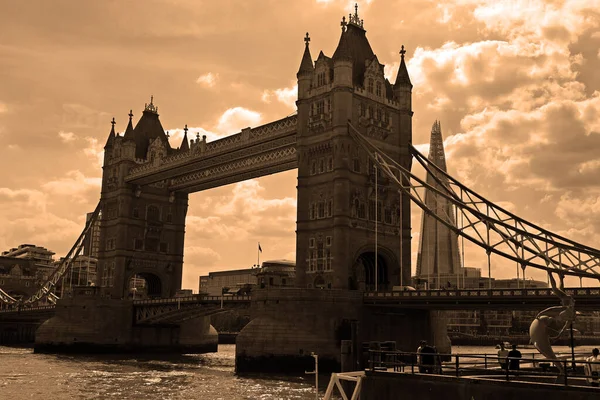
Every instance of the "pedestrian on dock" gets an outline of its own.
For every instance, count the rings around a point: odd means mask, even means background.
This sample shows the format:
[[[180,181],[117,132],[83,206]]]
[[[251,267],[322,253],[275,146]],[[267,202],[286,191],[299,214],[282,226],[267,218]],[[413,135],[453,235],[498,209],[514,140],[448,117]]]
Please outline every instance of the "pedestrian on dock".
[[[591,386],[596,387],[600,387],[600,380],[599,382],[600,374],[600,352],[598,348],[594,348],[592,351],[592,355],[586,359],[586,362],[594,364],[585,364],[585,371],[586,377]]]
[[[508,354],[508,366],[509,370],[514,370],[512,371],[518,372],[520,368],[520,360],[522,356],[521,351],[517,350],[517,346],[518,345],[514,344],[512,345],[512,349]]]
[[[417,356],[419,368],[419,373],[434,373],[435,357],[436,351],[433,347],[428,345],[426,341],[422,340],[417,351]]]
[[[502,343],[499,344],[500,348],[498,352],[498,361],[500,365],[502,370],[506,370],[508,364],[507,359],[509,355],[509,351],[505,348],[504,343],[500,342]]]

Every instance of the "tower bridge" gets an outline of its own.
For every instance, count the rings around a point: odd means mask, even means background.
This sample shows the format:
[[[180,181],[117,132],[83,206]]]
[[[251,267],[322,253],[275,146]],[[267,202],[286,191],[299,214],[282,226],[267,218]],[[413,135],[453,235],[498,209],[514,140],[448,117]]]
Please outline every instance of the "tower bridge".
[[[0,300],[11,305],[35,304],[42,299],[57,303],[53,315],[36,330],[36,349],[47,351],[158,349],[199,352],[216,350],[216,334],[207,317],[218,310],[216,304],[172,299],[181,287],[188,194],[297,167],[296,288],[259,290],[236,306],[251,306],[252,320],[237,337],[236,364],[237,371],[293,369],[303,371],[311,365],[310,351],[320,354],[322,367],[336,369],[340,363],[340,340],[397,340],[402,350],[415,350],[420,339],[427,339],[443,351],[449,350],[445,327],[434,310],[445,307],[514,304],[515,293],[430,292],[392,293],[391,288],[409,281],[411,269],[411,201],[426,212],[428,224],[435,220],[445,230],[479,245],[489,256],[493,253],[518,262],[524,273],[527,267],[596,279],[600,277],[600,252],[542,229],[501,208],[458,182],[412,146],[412,87],[402,45],[395,83],[389,81],[367,38],[364,22],[356,12],[342,19],[340,40],[331,57],[321,51],[313,62],[307,33],[297,78],[298,88],[297,114],[211,142],[197,136],[189,141],[187,127],[180,147],[171,147],[152,97],[134,127],[132,111],[123,135],[116,133],[114,119],[105,145],[100,202],[79,239],[51,278],[30,298],[20,303],[0,289]],[[73,296],[58,299],[53,290],[83,246],[83,237],[97,218],[100,222],[100,245],[96,286],[75,290]],[[128,301],[128,282],[136,275],[146,279],[149,297],[160,299],[147,303]],[[442,258],[436,258],[435,269],[419,260],[422,274],[443,270]],[[423,180],[411,172],[413,160],[422,166],[431,178]],[[532,298],[550,301],[550,297],[522,292],[522,302]],[[598,296],[592,292],[581,294],[584,301],[594,306]],[[403,308],[403,312],[394,314],[377,312],[378,307]],[[0,321],[15,314],[0,312]],[[447,249],[457,247],[454,240]]]

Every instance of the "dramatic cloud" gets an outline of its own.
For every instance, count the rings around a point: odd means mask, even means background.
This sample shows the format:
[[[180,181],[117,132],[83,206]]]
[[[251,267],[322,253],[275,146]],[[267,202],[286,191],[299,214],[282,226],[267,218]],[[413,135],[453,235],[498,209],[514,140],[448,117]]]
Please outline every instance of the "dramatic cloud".
[[[124,131],[131,108],[136,122],[151,94],[160,109],[161,124],[169,131],[171,147],[180,147],[186,123],[189,141],[205,134],[210,141],[284,117],[295,111],[296,74],[304,49],[303,36],[310,31],[310,51],[315,60],[321,50],[330,57],[340,37],[340,18],[354,12],[354,0],[306,0],[290,2],[259,2],[250,9],[230,0],[199,5],[192,1],[155,1],[149,14],[146,5],[132,5],[126,14],[103,2],[75,6],[68,1],[49,8],[41,0],[33,0],[25,6],[7,6],[0,15],[3,32],[0,60],[3,89],[0,109],[0,250],[31,241],[64,255],[82,229],[85,213],[92,210],[98,198],[104,146],[114,115],[118,132]],[[372,48],[385,68],[385,76],[393,82],[400,62],[400,45],[406,45],[405,57],[413,85],[413,142],[427,154],[430,128],[435,119],[442,122],[449,172],[487,198],[544,227],[596,247],[600,246],[599,203],[600,143],[600,56],[600,0],[512,0],[444,0],[399,2],[363,1],[358,5]],[[264,258],[294,258],[297,174],[293,171],[190,195],[187,225],[184,286],[197,289],[197,276],[211,270],[241,268],[256,263],[257,241],[261,242]],[[487,269],[485,252],[465,244],[465,265]],[[493,276],[515,276],[515,265],[492,258]],[[414,257],[417,251],[421,213],[412,207]]]
[[[265,90],[262,96],[262,100],[267,103],[270,103],[272,98],[274,98],[278,101],[289,107],[291,109],[295,111],[296,107],[295,103],[297,99],[297,84],[291,86],[293,87],[271,90]]]
[[[201,85],[206,87],[211,88],[215,86],[219,77],[219,75],[220,74],[216,73],[209,72],[203,75],[202,75],[197,78],[196,83],[201,84]]]
[[[243,107],[235,107],[227,110],[221,115],[215,128],[219,132],[228,135],[239,132],[242,128],[258,126],[262,120],[261,113],[247,109]]]
[[[104,151],[103,144],[99,143],[98,139],[90,137],[86,137],[87,146],[83,148],[83,153],[91,159],[95,163],[93,164],[101,167],[103,165]]]
[[[58,134],[59,138],[64,142],[67,143],[72,142],[77,139],[76,138],[75,134],[72,132],[68,132],[60,131]]]

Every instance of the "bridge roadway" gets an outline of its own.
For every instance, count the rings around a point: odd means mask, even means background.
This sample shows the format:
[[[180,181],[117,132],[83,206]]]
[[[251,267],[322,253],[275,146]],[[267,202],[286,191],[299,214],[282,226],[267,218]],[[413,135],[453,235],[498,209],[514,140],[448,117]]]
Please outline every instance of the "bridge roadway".
[[[405,309],[450,310],[488,309],[499,310],[505,309],[512,310],[529,310],[533,311],[556,305],[560,305],[557,296],[553,294],[550,288],[527,288],[525,289],[473,289],[429,290],[382,292],[365,292],[364,297],[364,304],[368,306],[387,306]],[[576,310],[596,311],[600,310],[600,288],[566,288],[566,293],[573,296],[575,300]]]
[[[468,289],[364,292],[364,304],[369,307],[377,307],[381,306],[408,309],[447,310],[492,309],[529,310],[533,311],[560,304],[550,289],[542,288],[528,288],[524,289]],[[176,323],[203,315],[209,315],[232,309],[250,307],[251,296],[209,296],[193,295],[192,296],[161,299],[133,300],[136,324]],[[43,306],[16,310],[12,309],[0,310],[0,322],[11,321],[44,320],[54,315],[54,306]],[[576,299],[576,310],[595,311],[600,310],[600,288],[570,288],[565,291]]]

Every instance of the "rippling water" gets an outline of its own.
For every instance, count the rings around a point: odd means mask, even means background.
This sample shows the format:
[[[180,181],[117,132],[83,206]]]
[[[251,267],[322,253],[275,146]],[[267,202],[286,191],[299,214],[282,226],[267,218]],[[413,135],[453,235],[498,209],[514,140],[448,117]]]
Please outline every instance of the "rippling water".
[[[296,377],[257,375],[238,377],[234,375],[235,345],[220,345],[218,353],[163,358],[159,359],[127,356],[65,356],[36,354],[30,349],[0,347],[0,399],[29,399],[43,396],[50,399],[153,399],[252,400],[256,399],[285,400],[314,400],[314,376]],[[456,346],[452,352],[466,354],[495,354],[497,350],[492,347]],[[321,397],[330,376],[320,376]],[[593,346],[577,347],[577,352],[589,352]],[[522,350],[524,357],[530,357],[536,350]],[[556,351],[568,352],[570,348],[559,346]]]
[[[36,354],[30,349],[0,347],[0,399],[29,399],[41,396],[51,399],[199,399],[207,400],[278,399],[314,399],[314,376],[292,378],[269,375],[241,377],[234,376],[235,345],[219,345],[219,353],[214,353],[155,359],[135,357],[105,356],[64,356]]]

